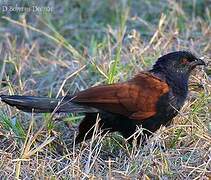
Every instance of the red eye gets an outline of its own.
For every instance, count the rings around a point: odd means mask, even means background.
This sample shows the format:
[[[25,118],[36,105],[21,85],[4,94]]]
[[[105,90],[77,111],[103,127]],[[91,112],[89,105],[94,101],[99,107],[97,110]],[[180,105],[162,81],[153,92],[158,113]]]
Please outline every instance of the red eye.
[[[184,63],[184,65],[189,63],[189,61],[185,58],[183,58],[181,62],[183,65]]]

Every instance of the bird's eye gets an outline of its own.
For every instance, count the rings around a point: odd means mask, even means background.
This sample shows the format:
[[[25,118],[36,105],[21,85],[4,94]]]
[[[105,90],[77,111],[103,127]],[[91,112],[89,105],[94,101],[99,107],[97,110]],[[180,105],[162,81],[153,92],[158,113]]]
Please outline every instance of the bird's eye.
[[[181,64],[184,64],[185,65],[189,63],[188,59],[184,58],[183,58],[181,62]]]

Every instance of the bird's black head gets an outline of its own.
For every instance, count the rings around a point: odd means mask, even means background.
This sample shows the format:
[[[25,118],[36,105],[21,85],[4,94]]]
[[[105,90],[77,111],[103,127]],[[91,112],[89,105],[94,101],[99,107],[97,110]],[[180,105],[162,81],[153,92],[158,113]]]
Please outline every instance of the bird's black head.
[[[153,67],[153,69],[160,69],[161,71],[165,71],[169,73],[171,72],[179,75],[180,74],[185,74],[189,75],[190,73],[196,66],[201,65],[205,65],[205,62],[202,60],[198,58],[190,52],[186,51],[175,51],[177,52],[172,52],[165,55],[159,58],[156,63]]]
[[[185,97],[187,95],[188,87],[188,80],[191,72],[196,66],[201,65],[205,65],[204,61],[198,58],[190,52],[186,51],[178,51],[176,52],[172,52],[165,55],[159,58],[156,62],[151,71],[152,72],[158,76],[165,79],[170,86],[172,87],[175,92],[180,93]]]

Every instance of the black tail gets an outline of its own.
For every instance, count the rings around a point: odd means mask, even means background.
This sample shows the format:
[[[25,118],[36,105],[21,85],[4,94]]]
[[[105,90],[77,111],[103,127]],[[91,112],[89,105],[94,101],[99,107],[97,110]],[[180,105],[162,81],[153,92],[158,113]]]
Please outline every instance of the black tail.
[[[8,105],[17,107],[18,109],[23,111],[26,112],[34,112],[38,113],[51,112],[97,112],[97,109],[94,108],[76,104],[71,102],[71,98],[66,98],[62,97],[57,99],[53,98],[42,97],[30,96],[24,96],[14,95],[10,96],[6,95],[0,95],[0,100],[8,104]]]

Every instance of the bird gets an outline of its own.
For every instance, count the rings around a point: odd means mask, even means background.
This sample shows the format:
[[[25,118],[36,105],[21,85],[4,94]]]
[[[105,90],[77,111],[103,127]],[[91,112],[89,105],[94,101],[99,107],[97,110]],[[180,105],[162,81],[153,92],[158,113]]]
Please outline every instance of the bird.
[[[188,94],[188,83],[192,70],[201,65],[206,66],[205,62],[189,51],[174,51],[166,54],[158,58],[152,68],[147,71],[141,71],[131,79],[125,82],[120,82],[112,84],[95,86],[79,92],[75,94],[57,98],[51,98],[39,96],[4,95],[0,95],[1,101],[11,106],[14,106],[20,110],[27,112],[42,113],[79,112],[85,115],[78,127],[79,131],[75,141],[78,143],[90,139],[93,135],[97,117],[101,118],[98,124],[103,133],[110,132],[118,132],[126,139],[130,139],[130,143],[134,140],[129,138],[137,131],[137,127],[143,127],[143,135],[140,135],[139,140],[142,136],[149,137],[162,126],[167,126],[171,123],[173,118],[177,115],[184,104]]]

